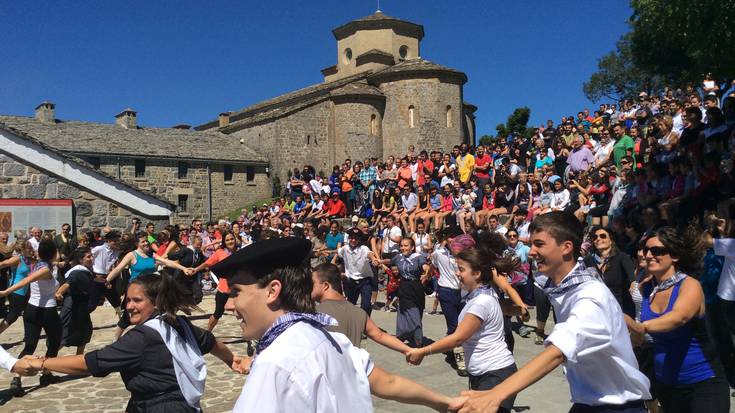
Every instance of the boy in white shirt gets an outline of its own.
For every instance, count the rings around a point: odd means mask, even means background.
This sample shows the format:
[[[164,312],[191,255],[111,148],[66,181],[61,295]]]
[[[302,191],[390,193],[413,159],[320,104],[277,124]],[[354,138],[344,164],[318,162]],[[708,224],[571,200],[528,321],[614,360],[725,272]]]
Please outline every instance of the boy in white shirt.
[[[513,375],[491,390],[483,392],[462,392],[469,398],[459,413],[479,412],[495,413],[502,401],[526,388],[563,364],[570,388],[573,405],[569,413],[589,412],[604,413],[610,412],[641,413],[646,412],[643,401],[651,398],[649,391],[650,382],[639,370],[621,308],[595,270],[584,268],[578,260],[582,237],[582,226],[572,214],[558,211],[536,217],[530,226],[531,242],[530,257],[536,261],[539,272],[548,277],[545,289],[559,319],[545,343],[546,349]]]
[[[344,334],[329,332],[324,327],[336,324],[336,320],[326,314],[316,313],[311,294],[313,285],[311,273],[306,266],[312,247],[308,240],[291,237],[263,240],[236,252],[210,269],[221,278],[227,278],[231,289],[232,305],[246,340],[259,340],[246,384],[233,409],[235,413],[246,412],[272,413],[279,412],[361,413],[373,411],[371,395],[412,404],[422,404],[441,412],[459,407],[455,401],[408,380],[391,374],[374,365],[367,352],[353,346]]]

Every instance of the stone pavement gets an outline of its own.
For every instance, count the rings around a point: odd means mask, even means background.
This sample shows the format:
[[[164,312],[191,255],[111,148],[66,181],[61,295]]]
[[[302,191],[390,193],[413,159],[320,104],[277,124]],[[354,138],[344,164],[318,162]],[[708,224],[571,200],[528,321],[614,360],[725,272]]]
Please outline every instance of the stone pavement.
[[[47,413],[80,412],[110,413],[123,411],[129,396],[117,373],[104,378],[65,376],[64,382],[43,388],[38,387],[38,377],[26,378],[22,382],[28,393],[23,398],[12,398],[7,390],[0,390],[0,413],[42,412]],[[391,372],[405,376],[438,391],[454,395],[467,388],[467,379],[457,376],[445,361],[443,355],[436,355],[426,358],[420,367],[407,365],[403,356],[369,341],[366,347],[376,364]],[[202,403],[205,413],[229,412],[241,390],[246,377],[234,374],[214,356],[206,355],[209,373]],[[548,376],[517,397],[515,410],[548,413],[567,412],[569,408],[569,392],[561,369],[557,369]],[[96,327],[88,351],[99,348],[111,342],[114,329],[115,315],[110,307],[100,307],[92,316]],[[215,330],[216,335],[231,346],[235,353],[244,355],[246,346],[240,338],[239,325],[233,316],[226,314]],[[13,354],[19,353],[22,347],[22,322],[18,321],[0,336],[0,342]],[[523,339],[516,335],[515,357],[519,366],[524,364],[541,349],[531,338]],[[381,413],[396,412],[407,413],[431,411],[422,407],[404,405],[374,398],[375,411]],[[445,331],[444,317],[425,314],[424,319],[425,336],[435,340],[442,337]],[[375,311],[372,316],[378,325],[390,332],[395,332],[395,313]],[[0,374],[0,388],[7,389],[12,376],[3,370]],[[204,311],[212,311],[215,303],[209,295],[202,304]],[[202,327],[206,326],[206,315],[194,315],[194,323]],[[42,340],[36,354],[43,354],[46,344]],[[73,348],[63,348],[60,355],[73,354]],[[432,298],[427,298],[427,307],[431,306]]]

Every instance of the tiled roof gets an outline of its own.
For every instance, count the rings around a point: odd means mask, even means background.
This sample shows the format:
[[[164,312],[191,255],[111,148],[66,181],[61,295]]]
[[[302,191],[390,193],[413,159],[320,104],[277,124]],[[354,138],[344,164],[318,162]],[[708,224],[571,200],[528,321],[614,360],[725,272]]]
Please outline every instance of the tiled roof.
[[[349,22],[336,28],[332,31],[335,38],[340,39],[346,37],[359,30],[370,30],[390,28],[394,30],[398,33],[407,35],[418,38],[420,41],[424,35],[423,26],[418,24],[399,19],[386,15],[379,11],[375,13]]]
[[[5,116],[0,116],[0,129],[4,129],[13,133],[45,149],[57,154],[72,164],[76,164],[114,181],[124,186],[152,197],[164,202],[173,207],[176,207],[173,203],[148,190],[141,188],[136,185],[119,180],[115,177],[100,170],[96,169],[90,164],[82,159],[62,152],[53,147],[50,146],[43,141],[35,138],[24,131],[20,130],[8,125],[4,121]],[[38,166],[43,168],[43,164]]]
[[[458,77],[463,79],[463,83],[467,81],[467,77],[463,72],[441,65],[432,62],[421,58],[415,58],[402,61],[392,66],[374,73],[369,78],[376,78],[400,73],[419,72],[438,72]]]
[[[208,161],[268,162],[264,156],[230,136],[214,131],[203,132],[192,130],[168,128],[153,128],[141,127],[134,129],[127,129],[119,125],[77,121],[56,121],[55,123],[41,122],[32,117],[14,116],[0,116],[0,122],[10,127],[34,138],[49,147],[65,153],[115,154],[131,156],[169,158]]]

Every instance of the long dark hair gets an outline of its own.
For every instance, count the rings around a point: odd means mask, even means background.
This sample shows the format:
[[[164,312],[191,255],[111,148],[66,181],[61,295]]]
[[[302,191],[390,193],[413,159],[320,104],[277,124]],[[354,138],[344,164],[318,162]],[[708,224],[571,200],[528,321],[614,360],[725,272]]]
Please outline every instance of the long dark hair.
[[[142,275],[130,282],[130,285],[140,285],[143,289],[145,294],[154,304],[160,316],[168,323],[174,326],[178,325],[176,318],[176,313],[180,311],[188,315],[194,310],[201,312],[202,310],[197,306],[193,297],[181,284],[177,283],[169,273],[164,270],[160,275],[154,274]]]
[[[671,256],[678,258],[676,265],[677,270],[684,272],[688,275],[696,277],[700,275],[703,267],[703,260],[706,252],[706,248],[701,236],[702,232],[697,223],[693,222],[682,230],[678,230],[672,227],[666,226],[655,230],[652,236],[657,237],[662,244],[669,250]]]
[[[503,236],[497,233],[486,231],[474,235],[476,246],[465,249],[456,255],[456,258],[467,262],[473,271],[480,271],[480,283],[490,286],[494,285],[492,269],[494,269],[501,274],[508,274],[515,270],[518,264],[512,256],[503,254],[507,247],[507,243]]]

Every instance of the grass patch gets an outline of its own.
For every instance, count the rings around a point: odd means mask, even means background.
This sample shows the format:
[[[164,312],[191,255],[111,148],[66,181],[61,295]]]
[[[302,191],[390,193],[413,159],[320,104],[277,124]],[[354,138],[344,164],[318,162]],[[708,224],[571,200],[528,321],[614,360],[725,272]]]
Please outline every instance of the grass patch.
[[[263,203],[270,204],[276,197],[271,197],[269,198],[261,199],[234,210],[227,214],[227,217],[230,222],[236,221],[241,214],[243,208],[247,208],[250,212],[254,206],[260,207]]]

